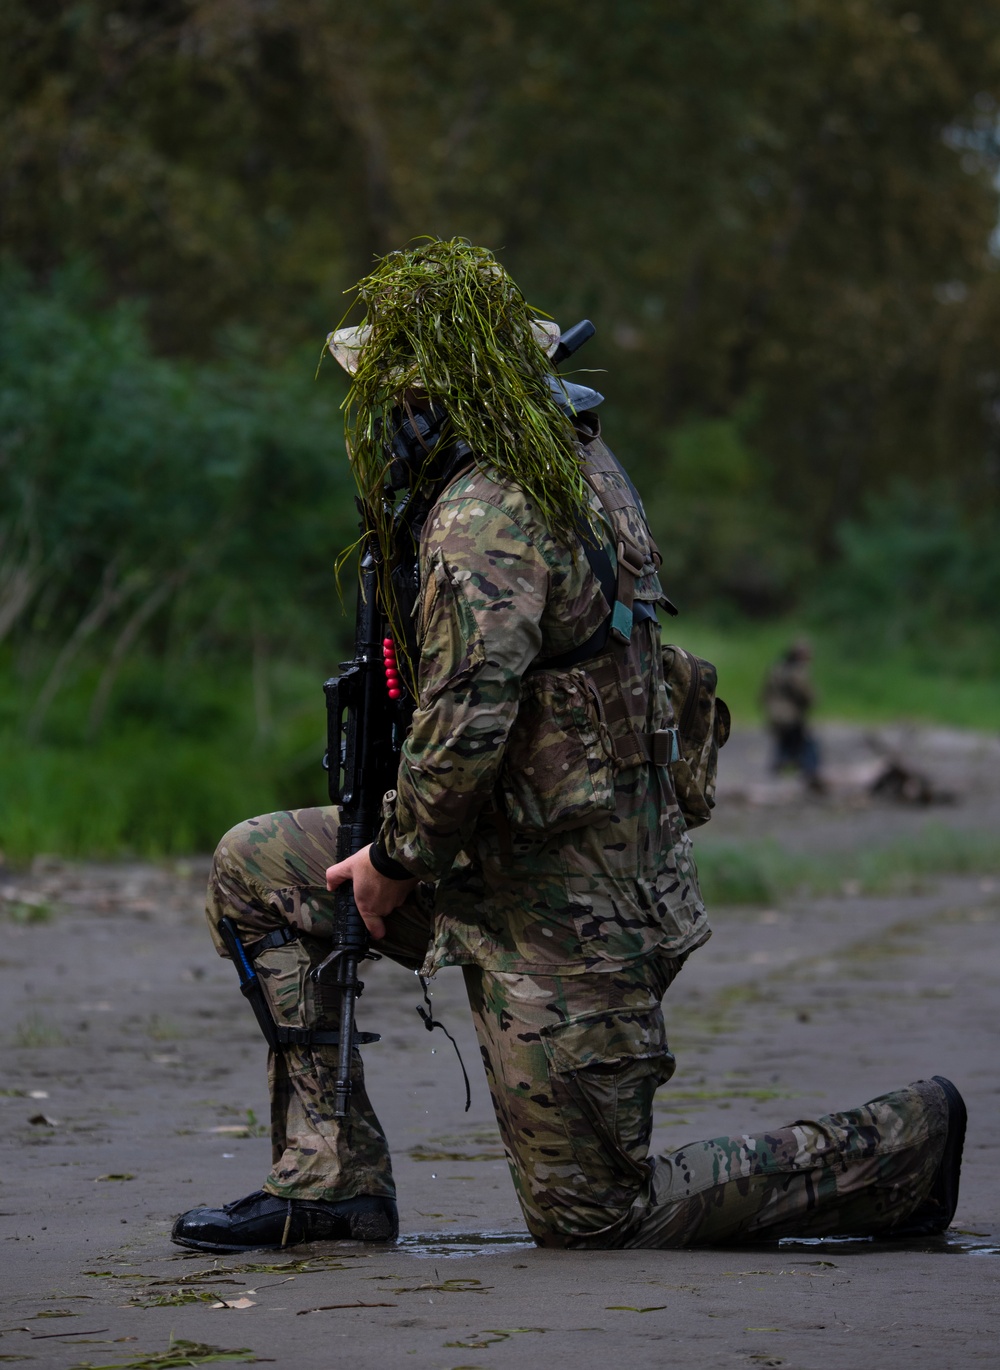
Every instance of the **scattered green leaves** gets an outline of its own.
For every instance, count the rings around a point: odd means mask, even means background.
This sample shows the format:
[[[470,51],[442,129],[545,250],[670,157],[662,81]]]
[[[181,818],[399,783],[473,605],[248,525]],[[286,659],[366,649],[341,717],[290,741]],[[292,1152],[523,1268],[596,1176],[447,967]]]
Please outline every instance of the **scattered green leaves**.
[[[11,922],[18,925],[26,925],[44,923],[51,921],[54,911],[51,905],[43,899],[25,896],[19,898],[0,900],[0,913]]]
[[[14,1032],[14,1045],[23,1048],[36,1048],[63,1045],[64,1037],[60,1028],[37,1013],[30,1013]]]
[[[337,1257],[312,1257],[280,1263],[253,1262],[231,1267],[227,1273],[248,1273],[304,1274],[350,1268],[346,1261],[353,1259],[369,1259],[369,1252],[356,1252],[339,1252]]]
[[[179,1277],[169,1277],[148,1281],[149,1288],[165,1285],[190,1288],[194,1286],[206,1284],[241,1284],[245,1282],[226,1278],[231,1272],[225,1267],[216,1267],[208,1269],[195,1271]]]
[[[492,1286],[483,1286],[478,1279],[468,1278],[450,1278],[438,1283],[426,1282],[413,1286],[405,1286],[394,1288],[391,1292],[398,1294],[428,1291],[451,1292],[466,1292],[485,1293],[491,1290]]]
[[[197,1303],[210,1303],[220,1301],[224,1296],[213,1290],[203,1290],[190,1288],[178,1288],[172,1293],[165,1292],[134,1300],[125,1306],[145,1308],[182,1306]]]
[[[69,1370],[181,1370],[185,1367],[191,1367],[220,1362],[255,1362],[259,1360],[248,1347],[229,1350],[194,1341],[171,1338],[168,1348],[161,1352],[142,1354],[128,1361],[101,1365],[85,1362],[72,1366]]]
[[[609,1305],[605,1307],[610,1311],[628,1311],[638,1313],[646,1313],[654,1311],[661,1311],[667,1307],[667,1305],[648,1306]]]
[[[250,1137],[257,1138],[267,1136],[269,1132],[267,1124],[261,1123],[252,1108],[246,1109],[246,1135]]]
[[[464,1341],[450,1341],[443,1344],[450,1348],[477,1349],[484,1349],[490,1346],[506,1340],[517,1334],[534,1333],[544,1333],[550,1329],[538,1327],[520,1327],[507,1329],[487,1329],[476,1335],[476,1339]]]
[[[149,1019],[146,1030],[149,1037],[155,1041],[168,1041],[175,1040],[181,1036],[181,1031],[178,1025],[168,1018],[154,1013]]]

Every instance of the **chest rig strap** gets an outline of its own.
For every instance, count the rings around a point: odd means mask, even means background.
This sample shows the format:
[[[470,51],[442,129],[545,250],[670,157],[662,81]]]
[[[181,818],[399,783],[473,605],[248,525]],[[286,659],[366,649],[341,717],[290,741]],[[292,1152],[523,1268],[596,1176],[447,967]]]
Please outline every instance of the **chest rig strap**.
[[[590,565],[612,610],[599,633],[604,633],[599,645],[594,642],[596,634],[572,654],[578,662],[588,661],[587,670],[601,694],[617,763],[624,768],[650,763],[661,767],[680,756],[676,727],[650,732],[644,729],[645,697],[632,698],[626,682],[627,653],[635,623],[656,619],[655,607],[646,600],[635,601],[635,584],[642,575],[648,558],[656,569],[663,560],[645,521],[640,498],[622,465],[602,440],[595,420],[593,429],[578,429],[582,447],[584,478],[599,500],[616,546],[617,568],[613,569],[605,546],[596,547],[588,536],[581,539]],[[643,519],[648,545],[637,544],[623,511],[637,511]],[[564,657],[549,665],[567,664]],[[667,602],[670,612],[677,611]]]
[[[639,545],[635,540],[622,513],[627,510],[642,510],[638,494],[618,460],[602,441],[598,430],[581,440],[584,450],[583,475],[600,502],[615,540],[617,567],[614,598],[610,623],[610,635],[624,645],[630,641],[634,615],[636,582],[641,576],[648,555],[656,568],[662,563],[662,557],[647,527],[648,546]],[[615,481],[601,479],[612,475],[624,482],[624,488]],[[655,612],[649,608],[647,617]]]

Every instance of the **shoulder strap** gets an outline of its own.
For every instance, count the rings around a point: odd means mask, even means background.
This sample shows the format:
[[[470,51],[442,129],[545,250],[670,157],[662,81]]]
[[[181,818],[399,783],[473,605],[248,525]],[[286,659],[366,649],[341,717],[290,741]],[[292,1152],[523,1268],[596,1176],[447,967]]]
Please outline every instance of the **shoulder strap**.
[[[635,613],[635,583],[642,573],[647,549],[637,544],[630,535],[627,522],[615,515],[626,509],[638,511],[645,527],[649,553],[657,567],[663,560],[646,522],[640,496],[621,463],[600,437],[599,430],[581,440],[584,454],[583,467],[584,477],[600,502],[616,541],[617,573],[614,599],[610,623],[610,634],[624,645],[630,640]],[[609,484],[595,478],[604,475],[616,475],[624,484],[624,489],[616,482]],[[651,609],[640,617],[654,616]]]
[[[625,469],[599,436],[599,427],[591,431],[578,429],[582,452],[582,474],[603,508],[611,536],[616,542],[616,567],[604,543],[595,545],[591,529],[582,513],[576,519],[576,531],[593,573],[600,584],[605,599],[611,608],[606,618],[584,643],[558,656],[546,659],[545,667],[561,668],[581,664],[604,652],[610,637],[624,646],[629,642],[634,622],[656,618],[655,610],[652,605],[634,599],[635,582],[642,573],[646,552],[629,537],[624,520],[615,517],[619,510],[636,509],[646,521],[640,497]],[[612,473],[624,481],[625,489],[615,484],[608,486],[593,477]],[[657,566],[662,559],[647,524],[646,529],[650,551]],[[677,611],[668,604],[671,613]]]

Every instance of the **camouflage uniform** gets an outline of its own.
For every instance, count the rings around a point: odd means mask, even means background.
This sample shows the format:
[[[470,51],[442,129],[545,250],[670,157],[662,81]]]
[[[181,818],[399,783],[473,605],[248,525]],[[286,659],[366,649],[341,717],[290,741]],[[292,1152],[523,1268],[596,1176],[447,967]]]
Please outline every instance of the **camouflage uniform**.
[[[592,689],[590,666],[545,670],[545,663],[587,639],[609,610],[586,557],[555,540],[522,492],[475,472],[457,478],[434,506],[420,544],[419,699],[380,839],[386,853],[425,882],[391,918],[380,951],[428,975],[445,965],[462,964],[490,1088],[520,1203],[534,1238],[548,1245],[673,1246],[786,1233],[886,1231],[919,1207],[940,1159],[946,1130],[946,1103],[939,1085],[922,1082],[858,1109],[761,1134],[699,1142],[653,1160],[647,1157],[654,1091],[674,1073],[659,1002],[687,955],[710,936],[691,851],[665,766],[616,763],[633,732],[653,735],[671,722],[655,618],[636,622],[619,685]],[[301,939],[262,954],[256,963],[278,1016],[292,1026],[325,1026],[329,1007],[315,1002],[306,971],[323,956],[334,905],[323,878],[335,850],[337,810],[326,808],[271,815],[238,826],[219,845],[210,887],[209,920],[234,916],[248,944],[265,931],[291,924]],[[351,1135],[330,1116],[336,1048],[312,1046],[271,1055],[273,1168],[264,1188],[280,1197],[329,1200],[394,1192],[385,1139],[368,1103],[357,1060]],[[647,547],[635,599],[653,604],[662,597],[642,519],[632,508],[634,542]]]

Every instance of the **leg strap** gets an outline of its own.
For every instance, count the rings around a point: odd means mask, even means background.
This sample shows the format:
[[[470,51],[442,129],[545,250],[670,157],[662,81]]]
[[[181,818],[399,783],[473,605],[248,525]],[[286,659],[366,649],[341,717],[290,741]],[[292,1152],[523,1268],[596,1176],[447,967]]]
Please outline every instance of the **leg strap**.
[[[248,948],[244,947],[239,937],[235,923],[229,917],[221,917],[218,926],[220,936],[238,972],[241,990],[249,1002],[266,1041],[273,1051],[293,1046],[339,1046],[340,1031],[290,1027],[276,1022],[253,962],[261,952],[299,939],[291,929],[278,929],[257,940]],[[354,1031],[353,1046],[379,1040],[379,1035]]]
[[[299,940],[299,934],[287,925],[272,931],[243,948],[251,961],[255,961],[258,955],[265,951],[286,945],[291,942]]]

